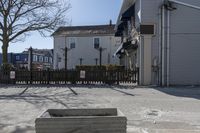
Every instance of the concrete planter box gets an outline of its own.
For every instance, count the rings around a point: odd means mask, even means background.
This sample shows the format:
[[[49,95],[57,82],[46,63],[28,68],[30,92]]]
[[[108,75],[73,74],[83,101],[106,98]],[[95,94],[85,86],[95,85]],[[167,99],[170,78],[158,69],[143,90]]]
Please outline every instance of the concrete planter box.
[[[126,117],[118,110],[116,109],[49,109],[40,117],[36,119],[35,124],[36,129],[36,133],[126,133],[126,129],[127,121]]]

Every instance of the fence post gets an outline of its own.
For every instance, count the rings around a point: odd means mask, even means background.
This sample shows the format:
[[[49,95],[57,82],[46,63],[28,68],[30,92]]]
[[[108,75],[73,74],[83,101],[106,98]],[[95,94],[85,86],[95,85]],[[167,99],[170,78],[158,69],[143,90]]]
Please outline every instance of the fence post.
[[[48,75],[47,84],[50,84],[50,68],[48,68],[47,71],[48,71]]]
[[[65,85],[67,82],[67,73],[66,75],[67,71],[66,69],[64,70],[65,76],[64,74],[65,78]]]
[[[119,86],[119,77],[120,71],[118,69],[117,74],[117,83]]]
[[[32,71],[33,67],[32,69],[33,65],[32,67],[33,57],[33,51],[32,47],[29,48],[30,56],[29,54],[30,58],[30,84],[32,84],[32,79],[33,81],[32,77],[33,79],[32,75]]]
[[[140,80],[139,77],[140,79],[139,70],[139,66],[137,69],[137,73],[136,71],[137,75],[137,80],[138,86],[140,84]]]

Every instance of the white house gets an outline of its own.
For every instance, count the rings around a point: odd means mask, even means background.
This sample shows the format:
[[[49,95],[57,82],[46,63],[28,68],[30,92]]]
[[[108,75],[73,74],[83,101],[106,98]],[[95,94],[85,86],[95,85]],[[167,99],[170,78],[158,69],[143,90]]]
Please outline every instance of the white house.
[[[66,64],[67,64],[67,69],[73,69],[78,65],[99,65],[100,61],[100,50],[98,49],[102,48],[103,49],[102,54],[102,65],[113,64],[119,65],[119,59],[113,56],[114,53],[120,45],[121,41],[119,37],[115,37],[115,33],[114,29],[115,25],[109,24],[111,25],[105,25],[83,26],[79,26],[61,27],[56,30],[53,34],[54,40],[54,69],[64,69]],[[67,48],[67,52],[65,52],[65,48]]]
[[[200,4],[200,0],[124,0],[118,19],[116,26],[116,36],[122,37],[123,44],[120,47],[115,54],[121,57],[121,62],[128,67],[135,66],[139,67],[140,73],[140,84],[143,85],[200,85],[200,24]]]

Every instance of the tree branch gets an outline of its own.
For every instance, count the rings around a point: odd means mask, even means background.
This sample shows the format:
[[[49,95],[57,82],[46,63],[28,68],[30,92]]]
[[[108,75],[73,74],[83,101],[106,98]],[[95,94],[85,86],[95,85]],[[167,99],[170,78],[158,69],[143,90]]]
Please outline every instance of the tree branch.
[[[4,28],[2,23],[0,21],[0,28],[3,29]]]
[[[39,31],[40,33],[46,31],[52,31],[57,28],[57,27],[62,25],[65,24],[65,19],[64,15],[66,12],[70,7],[70,5],[65,3],[65,4],[61,3],[61,0],[42,0],[38,1],[15,0],[0,0],[0,17],[3,16],[4,23],[0,21],[0,28],[3,29],[3,34],[4,34],[8,37],[10,42],[13,41],[23,34],[26,35],[27,32],[35,31]],[[2,6],[2,11],[1,9]]]
[[[2,2],[4,1],[0,0],[0,6],[1,4],[0,9],[1,7],[0,11],[4,16],[5,14],[5,2],[7,1]]]

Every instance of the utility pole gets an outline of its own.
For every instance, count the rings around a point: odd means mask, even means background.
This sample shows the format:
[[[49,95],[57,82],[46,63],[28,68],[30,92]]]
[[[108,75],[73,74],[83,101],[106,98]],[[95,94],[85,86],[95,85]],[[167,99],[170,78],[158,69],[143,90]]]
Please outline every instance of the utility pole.
[[[10,62],[13,66],[14,65],[13,58],[13,53],[11,51],[10,58]]]

